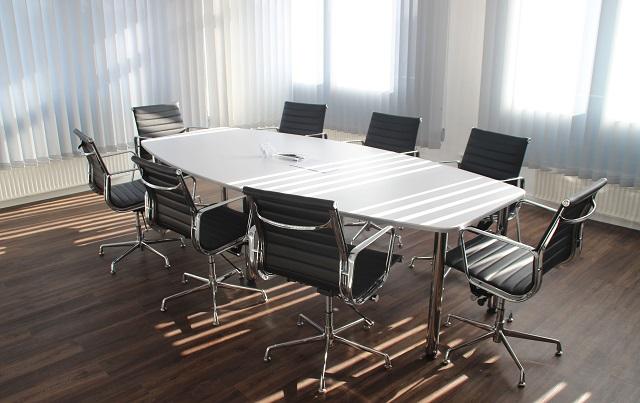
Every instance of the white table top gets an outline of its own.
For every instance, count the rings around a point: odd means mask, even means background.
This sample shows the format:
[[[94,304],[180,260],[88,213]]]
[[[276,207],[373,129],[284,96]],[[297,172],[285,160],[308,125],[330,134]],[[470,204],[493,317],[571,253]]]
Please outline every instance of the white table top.
[[[522,189],[485,177],[427,160],[354,144],[273,132],[242,129],[217,128],[153,139],[143,140],[144,147],[157,158],[190,174],[239,190],[246,186],[287,193],[333,200],[341,212],[348,216],[437,232],[447,232],[473,224],[482,218],[524,197]],[[262,155],[261,144],[271,144],[277,153],[292,153],[306,157],[300,163]]]

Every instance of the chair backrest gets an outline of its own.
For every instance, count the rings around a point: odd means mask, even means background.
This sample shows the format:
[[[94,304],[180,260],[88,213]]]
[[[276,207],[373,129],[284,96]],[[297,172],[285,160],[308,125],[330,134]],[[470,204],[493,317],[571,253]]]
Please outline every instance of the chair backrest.
[[[169,229],[188,238],[191,237],[192,222],[196,207],[180,169],[160,164],[135,156],[131,160],[140,167],[142,180],[146,187],[145,212],[147,218],[152,225],[157,225],[162,228]]]
[[[305,135],[323,133],[325,116],[327,107],[326,104],[315,104],[299,103],[286,101],[284,105],[282,116],[279,128],[279,132],[285,133]]]
[[[336,295],[339,291],[339,286],[341,263],[346,262],[347,248],[339,216],[333,201],[267,191],[246,187],[242,190],[248,199],[250,207],[250,225],[255,225],[262,251],[258,265],[262,270],[288,278],[301,283],[313,286],[324,292]]]
[[[105,188],[105,176],[110,174],[92,138],[88,136],[78,129],[74,129],[73,132],[80,140],[80,144],[78,148],[82,150],[88,161],[88,179],[90,188],[96,193],[101,195],[104,194]]]
[[[364,145],[385,150],[396,152],[406,152],[415,150],[418,131],[421,120],[421,118],[399,116],[373,112],[368,130],[365,138]]]
[[[459,167],[464,170],[499,180],[514,178],[519,176],[522,166],[526,150],[530,139],[526,138],[518,137],[472,128],[471,133]]]
[[[579,193],[569,198],[564,200],[554,216],[537,247],[537,249],[542,255],[542,269],[544,273],[558,265],[571,259],[575,254],[577,249],[581,247],[582,239],[582,232],[584,223],[596,209],[595,197],[598,191],[606,185],[607,179],[602,178]]]
[[[178,103],[173,104],[160,104],[134,107],[132,108],[139,136],[144,137],[157,137],[167,135],[180,133],[185,131],[185,127]]]

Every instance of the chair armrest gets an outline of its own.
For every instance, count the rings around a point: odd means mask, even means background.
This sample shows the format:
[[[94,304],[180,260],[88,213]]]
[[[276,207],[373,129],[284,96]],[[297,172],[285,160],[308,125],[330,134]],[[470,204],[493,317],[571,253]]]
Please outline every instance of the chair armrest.
[[[192,220],[192,226],[191,230],[192,236],[192,242],[195,248],[205,253],[213,251],[206,251],[200,242],[200,238],[198,234],[200,230],[201,223],[202,217],[206,214],[233,202],[241,200],[247,196],[242,195],[237,197],[204,207],[196,211],[194,216]],[[243,236],[237,239],[223,247],[218,249],[218,251],[223,250],[234,245],[235,244],[240,241],[246,240],[247,235],[246,232]]]
[[[364,140],[349,140],[345,141],[342,142],[346,143],[357,143],[364,144]]]
[[[496,240],[505,243],[509,244],[524,250],[531,251],[535,251],[535,248],[531,246],[514,240],[505,236],[496,234],[489,232],[473,227],[470,227],[460,230],[460,233],[469,232],[474,233],[478,235],[482,235]]]
[[[339,275],[339,291],[343,299],[349,303],[357,304],[361,304],[371,297],[372,294],[383,284],[387,277],[390,269],[393,253],[393,248],[395,237],[395,228],[392,226],[387,226],[354,247],[348,256],[346,264],[342,265]],[[370,286],[371,287],[356,299],[353,294],[353,280],[355,276],[355,263],[359,254],[374,242],[387,233],[390,235],[387,257],[384,273],[379,279]]]
[[[415,157],[419,157],[419,150],[410,150],[412,151],[401,152],[398,154],[411,155]]]
[[[542,276],[542,272],[540,264],[540,257],[538,251],[534,248],[528,245],[518,242],[506,237],[477,229],[478,228],[471,227],[459,230],[459,244],[462,256],[462,263],[465,275],[470,284],[513,302],[525,300],[539,289]],[[532,291],[522,296],[514,295],[510,294],[480,280],[471,277],[468,266],[467,255],[464,237],[464,232],[470,232],[488,237],[497,241],[511,245],[528,252],[533,256],[532,269],[532,281],[534,285]]]
[[[117,152],[104,155],[101,156],[103,159],[119,155],[126,154],[130,154],[133,156],[137,155],[131,150],[127,150],[125,151]]]
[[[518,187],[523,188],[524,181],[524,177],[520,176],[516,177],[499,180],[504,183],[511,184]],[[515,182],[516,183],[511,183],[511,182]]]
[[[545,205],[531,200],[524,199],[518,202],[519,205],[525,204],[537,207],[553,213],[557,213],[557,210]]]
[[[199,221],[200,217],[207,212],[212,210],[243,199],[247,196],[243,195],[242,195],[237,197],[220,202],[215,204],[209,205],[198,210],[196,214],[196,221]]]
[[[458,165],[460,165],[461,161],[457,160],[447,160],[443,161],[438,161],[438,163],[443,164],[450,164],[454,163]]]
[[[203,127],[186,127],[184,132],[189,132],[201,130],[205,130],[209,128]]]
[[[320,132],[322,133],[317,133],[304,135],[305,137],[322,138],[327,138],[327,133],[325,132]]]
[[[386,226],[368,238],[356,245],[352,250],[349,255],[349,260],[353,255],[354,259],[360,252],[368,247],[382,236],[391,231],[394,230],[394,226]]]
[[[121,174],[129,173],[138,171],[138,168],[133,168],[131,169],[125,170],[113,172],[110,173],[105,175],[106,176],[110,177]]]

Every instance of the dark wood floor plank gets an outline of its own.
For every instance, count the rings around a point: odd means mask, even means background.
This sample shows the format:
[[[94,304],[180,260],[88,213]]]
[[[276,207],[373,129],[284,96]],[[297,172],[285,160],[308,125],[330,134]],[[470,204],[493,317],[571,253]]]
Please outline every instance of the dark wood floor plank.
[[[131,239],[134,235],[132,215],[112,213],[98,196],[86,193],[0,211],[0,400],[15,401],[281,401],[307,401],[315,398],[323,346],[313,345],[274,351],[271,363],[261,361],[266,345],[315,334],[311,327],[296,327],[296,315],[301,311],[320,322],[324,301],[309,288],[277,278],[259,283],[269,291],[270,302],[265,304],[243,292],[222,290],[219,296],[221,327],[215,328],[210,325],[210,294],[203,292],[170,302],[168,312],[159,312],[161,298],[194,285],[180,283],[183,270],[206,275],[206,258],[189,248],[181,249],[177,243],[158,246],[171,259],[172,269],[164,270],[162,260],[149,252],[135,252],[121,263],[115,276],[108,275],[110,261],[123,250],[108,249],[105,257],[96,256],[99,243]],[[352,328],[344,336],[391,353],[393,368],[387,372],[378,358],[338,345],[330,351],[327,400],[362,402],[369,401],[476,401],[507,402],[640,401],[640,232],[590,221],[586,228],[584,253],[572,263],[546,274],[541,292],[525,304],[508,304],[517,319],[510,327],[562,339],[565,355],[555,358],[553,346],[521,340],[512,343],[527,372],[527,388],[517,389],[517,369],[502,346],[489,341],[453,358],[453,364],[443,368],[438,361],[423,361],[427,301],[431,278],[429,262],[420,261],[413,270],[406,268],[411,256],[430,254],[434,236],[406,228],[403,232],[405,263],[395,265],[378,302],[365,305],[362,310],[377,323],[372,329]],[[488,322],[494,318],[471,300],[465,277],[455,273],[446,279],[444,310]],[[551,216],[531,208],[522,209],[523,240],[535,244]],[[454,344],[479,334],[475,329],[458,324],[442,330],[441,343]],[[345,323],[357,317],[349,308],[337,304],[336,323]],[[202,183],[199,191],[213,202],[219,198],[220,188]],[[218,266],[219,274],[231,268],[223,260]]]

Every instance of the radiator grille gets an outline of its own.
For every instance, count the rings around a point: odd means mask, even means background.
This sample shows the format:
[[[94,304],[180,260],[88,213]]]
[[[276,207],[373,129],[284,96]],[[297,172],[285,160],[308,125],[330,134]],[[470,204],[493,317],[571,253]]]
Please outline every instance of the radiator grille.
[[[57,192],[69,193],[75,191],[88,190],[87,162],[84,157],[53,161],[47,164],[0,170],[0,208],[50,197]],[[123,154],[104,159],[112,172],[133,168],[130,159],[131,154]]]

